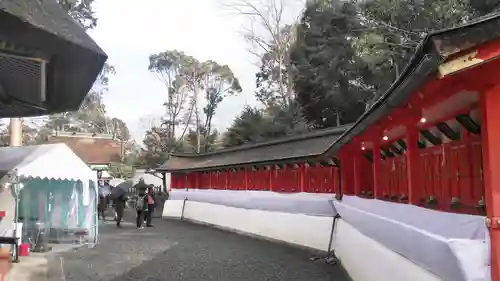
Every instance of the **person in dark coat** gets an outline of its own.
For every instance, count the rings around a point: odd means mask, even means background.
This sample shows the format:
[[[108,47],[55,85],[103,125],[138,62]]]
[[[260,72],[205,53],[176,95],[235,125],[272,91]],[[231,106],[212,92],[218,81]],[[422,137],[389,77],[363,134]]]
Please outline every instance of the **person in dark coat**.
[[[146,181],[142,178],[140,178],[138,183],[134,185],[133,189],[134,188],[137,192],[143,191],[143,192],[147,190],[150,187],[144,182]]]
[[[147,227],[153,227],[152,223],[152,219],[153,213],[155,208],[156,200],[154,193],[154,190],[152,186],[151,185],[148,189],[146,200],[147,202],[146,224]]]
[[[106,221],[105,214],[106,209],[107,205],[107,200],[106,196],[102,195],[99,195],[98,210],[98,217],[100,217],[102,216],[103,221]]]
[[[120,227],[120,224],[123,217],[125,206],[126,203],[128,199],[126,195],[124,194],[123,194],[116,198],[115,203],[116,219],[116,223],[117,227]]]
[[[141,189],[139,190],[138,191],[138,197],[136,207],[137,214],[136,221],[136,225],[138,229],[143,229],[142,225],[147,211],[148,206],[147,203],[147,195],[145,189]]]

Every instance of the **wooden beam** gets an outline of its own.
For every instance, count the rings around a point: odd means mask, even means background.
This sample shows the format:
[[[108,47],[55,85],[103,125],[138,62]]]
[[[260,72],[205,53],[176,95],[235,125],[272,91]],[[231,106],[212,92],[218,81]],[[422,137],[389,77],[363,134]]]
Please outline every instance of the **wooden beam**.
[[[299,188],[300,192],[306,192],[305,188],[305,184],[304,182],[306,170],[307,168],[302,164],[299,169]]]
[[[379,200],[382,196],[381,191],[381,167],[380,146],[380,138],[377,138],[373,143],[373,151],[372,149],[373,156],[372,154],[373,161],[372,165],[373,171],[373,177],[374,181],[373,185],[374,189],[374,198]]]
[[[500,118],[500,85],[499,85],[482,94],[482,125],[483,129],[481,134],[482,138],[483,164],[483,169],[485,193],[487,224],[489,231],[491,243],[490,242],[491,260],[492,280],[500,280],[500,156],[500,144],[500,128],[497,123]]]
[[[407,174],[408,184],[408,193],[409,203],[414,205],[418,205],[419,201],[418,194],[419,194],[418,189],[422,188],[420,184],[421,173],[419,149],[417,144],[418,142],[418,132],[417,128],[413,126],[406,127],[406,136],[408,149],[406,155]]]
[[[246,169],[244,169],[244,189],[247,190],[248,190],[248,170]]]

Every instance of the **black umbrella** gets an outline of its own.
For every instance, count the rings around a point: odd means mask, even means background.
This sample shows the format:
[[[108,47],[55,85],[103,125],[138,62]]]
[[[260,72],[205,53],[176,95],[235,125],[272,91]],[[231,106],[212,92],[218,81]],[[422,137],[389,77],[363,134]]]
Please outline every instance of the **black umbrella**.
[[[12,117],[38,115],[77,110],[98,76],[107,58],[106,54],[98,46],[87,34],[83,28],[54,0],[35,1],[31,0],[1,0],[0,5],[0,117]]]
[[[111,188],[111,194],[109,195],[110,199],[116,199],[122,195],[126,194],[126,193],[132,186],[132,182],[130,181],[126,181],[121,183],[115,187]]]

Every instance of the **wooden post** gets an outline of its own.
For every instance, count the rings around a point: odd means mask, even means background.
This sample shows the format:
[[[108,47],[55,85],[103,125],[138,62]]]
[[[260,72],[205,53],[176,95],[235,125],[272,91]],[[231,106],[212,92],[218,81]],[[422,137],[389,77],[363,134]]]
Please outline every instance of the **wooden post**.
[[[248,190],[248,171],[245,167],[244,172],[244,189],[247,190]]]
[[[473,164],[472,145],[471,133],[467,130],[463,130],[461,135],[462,139],[465,149],[466,160],[468,163],[466,167],[467,171],[467,177],[464,182],[460,182],[461,189],[464,188],[467,193],[468,193],[466,199],[468,202],[465,203],[468,205],[474,205],[478,202],[472,202],[475,193],[473,189],[474,185],[473,175],[475,168]]]
[[[274,171],[273,166],[268,166],[269,170],[269,191],[273,191],[273,175]]]
[[[419,137],[419,133],[416,127],[412,124],[406,126],[406,137],[407,143],[406,162],[407,168],[408,190],[408,195],[407,193],[409,203],[414,205],[418,205],[419,201],[418,194],[419,194],[418,189],[422,187],[419,184],[421,176],[420,158],[418,144]]]
[[[166,194],[167,190],[166,174],[166,172],[163,172],[161,173],[162,177],[163,192],[165,192]],[[171,182],[170,184],[170,192],[171,190]]]
[[[170,191],[173,191],[171,190],[176,188],[176,177],[174,173],[171,173],[170,176]]]
[[[373,168],[373,181],[374,179],[373,186],[374,190],[373,194],[375,199],[378,199],[382,197],[381,190],[382,190],[381,183],[381,167],[380,146],[380,141],[381,140],[377,139],[372,142],[373,146],[372,156],[373,160],[372,166]]]
[[[306,192],[305,187],[304,180],[305,182],[306,167],[305,163],[301,163],[303,164],[299,164],[299,182],[300,192]]]
[[[500,86],[496,86],[483,93],[481,102],[482,118],[482,130],[481,130],[483,158],[483,170],[486,207],[487,216],[486,221],[489,231],[491,243],[490,249],[491,253],[491,276],[493,281],[500,281],[500,156],[500,128],[496,122],[500,119]]]
[[[348,145],[346,145],[339,151],[340,165],[340,174],[339,172],[340,180],[340,185],[339,189],[340,189],[342,194],[338,195],[340,196],[345,195],[352,195],[351,189],[352,191],[351,180],[351,172],[353,168],[352,163],[349,158],[348,147]]]
[[[353,179],[354,191],[354,195],[358,196],[361,195],[361,177],[363,177],[363,175],[361,169],[361,163],[359,163],[363,160],[361,159],[362,155],[361,155],[360,151],[354,151],[352,161],[353,172],[354,176]]]

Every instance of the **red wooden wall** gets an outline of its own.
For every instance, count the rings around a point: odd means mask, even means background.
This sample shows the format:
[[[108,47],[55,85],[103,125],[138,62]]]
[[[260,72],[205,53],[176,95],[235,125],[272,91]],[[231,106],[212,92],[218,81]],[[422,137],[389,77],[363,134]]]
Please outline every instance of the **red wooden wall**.
[[[305,167],[304,186],[304,191],[311,193],[333,193],[337,191],[338,179],[338,169],[328,166],[319,166],[315,167]]]
[[[440,145],[420,149],[419,167],[421,172],[420,187],[417,191],[420,206],[452,212],[477,214],[480,210],[476,206],[484,195],[484,187],[482,179],[482,163],[481,144],[479,136],[469,136],[458,141],[453,141]],[[406,154],[381,159],[380,193],[382,197],[378,199],[407,203],[408,187],[406,160]],[[459,204],[451,204],[458,200]]]
[[[484,195],[484,190],[482,176],[482,160],[480,136],[467,136],[458,141],[451,141],[442,145],[420,149],[419,167],[421,172],[420,187],[416,193],[420,206],[461,213],[476,213],[481,212],[476,206]],[[319,165],[311,166],[303,163],[299,165],[288,165],[262,168],[258,169],[244,169],[201,172],[194,172],[185,174],[175,173],[171,174],[171,187],[179,189],[188,188],[228,190],[263,190],[286,193],[304,192],[313,193],[339,193],[339,171],[336,167]],[[408,204],[408,187],[406,154],[391,156],[380,161],[380,199]],[[346,178],[342,180],[342,193],[372,198],[374,194],[374,179],[372,163],[366,157],[355,163],[359,166],[360,173],[355,181],[354,169],[347,169],[349,163],[353,165],[354,161],[346,161],[343,172]],[[458,200],[460,208],[451,203]],[[355,183],[359,185],[358,189],[354,190]],[[431,197],[435,199],[432,203]]]
[[[461,141],[453,141],[440,146],[425,149],[421,151],[423,176],[423,187],[421,191],[421,202],[427,201],[431,196],[436,198],[436,208],[443,210],[449,211],[469,213],[476,213],[474,208],[484,195],[484,191],[482,179],[482,162],[481,143],[479,139],[472,138]],[[451,203],[452,199],[456,200],[458,199],[463,208],[454,208]]]
[[[408,195],[408,191],[406,163],[406,159],[405,155],[402,155],[386,159],[381,162],[381,174],[382,172],[381,181],[381,193],[384,199],[390,199],[396,201],[403,196]]]
[[[251,170],[250,169],[244,170],[195,172],[185,174],[171,173],[171,187],[174,189],[195,188],[200,189],[214,189],[221,190],[225,189],[234,190],[251,190],[272,191],[290,193],[301,191],[315,193],[333,193],[338,191],[338,186],[339,174],[337,168],[329,166],[318,166],[314,167],[306,167],[286,166],[279,168]],[[245,181],[245,172],[247,181]]]

